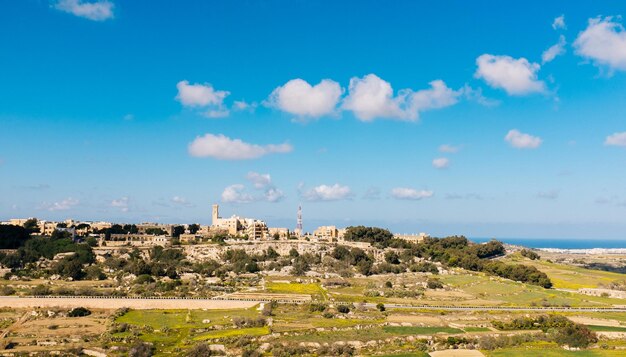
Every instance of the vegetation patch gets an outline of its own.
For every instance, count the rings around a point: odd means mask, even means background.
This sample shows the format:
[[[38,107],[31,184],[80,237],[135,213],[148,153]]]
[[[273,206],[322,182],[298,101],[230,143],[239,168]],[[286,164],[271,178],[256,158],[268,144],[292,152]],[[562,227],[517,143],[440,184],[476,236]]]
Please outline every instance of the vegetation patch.
[[[464,331],[456,328],[440,326],[442,327],[405,326],[386,326],[382,328],[386,332],[395,335],[428,335],[440,333],[453,334],[459,334],[464,333]]]

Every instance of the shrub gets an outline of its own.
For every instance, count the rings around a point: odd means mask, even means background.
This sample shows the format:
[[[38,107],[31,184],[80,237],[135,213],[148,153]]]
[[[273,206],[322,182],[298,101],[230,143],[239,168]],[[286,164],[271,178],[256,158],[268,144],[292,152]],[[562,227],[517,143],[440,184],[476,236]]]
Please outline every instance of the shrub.
[[[149,357],[153,356],[155,350],[153,345],[151,344],[140,341],[137,341],[132,347],[129,351],[129,357]]]
[[[350,310],[349,306],[345,305],[340,305],[338,306],[337,307],[337,311],[340,313],[349,313],[350,311]]]
[[[439,279],[433,278],[429,278],[427,282],[427,287],[430,289],[438,289],[443,288],[443,284]]]
[[[91,311],[83,307],[78,307],[73,309],[68,313],[69,318],[70,317],[80,317],[87,316],[91,314]]]

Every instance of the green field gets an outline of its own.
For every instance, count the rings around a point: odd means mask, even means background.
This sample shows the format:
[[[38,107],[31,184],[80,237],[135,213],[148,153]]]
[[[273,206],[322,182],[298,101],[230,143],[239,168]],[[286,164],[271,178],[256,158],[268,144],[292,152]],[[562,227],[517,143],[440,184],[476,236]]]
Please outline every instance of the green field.
[[[602,284],[606,284],[617,281],[624,280],[626,276],[618,273],[587,269],[579,267],[548,262],[543,260],[534,260],[524,259],[519,255],[512,255],[506,258],[514,263],[522,262],[527,265],[531,265],[546,273],[553,283],[555,288],[572,289],[576,290],[582,288],[597,288]]]
[[[453,334],[457,334],[464,333],[464,331],[456,328],[436,326],[434,327],[408,326],[386,326],[382,328],[384,332],[395,335],[430,335],[440,333]]]
[[[462,329],[466,332],[486,332],[491,331],[491,329],[486,327],[465,327]]]
[[[270,333],[269,327],[255,327],[253,328],[229,329],[221,330],[217,330],[202,334],[193,338],[194,341],[201,341],[220,338],[224,338],[238,336],[246,335],[253,336],[257,336],[266,335]]]
[[[615,332],[626,332],[626,327],[614,326],[605,326],[591,325],[587,325],[588,328],[593,331]]]
[[[139,338],[144,341],[153,343],[159,352],[171,354],[178,349],[190,347],[191,340],[198,339],[202,340],[215,338],[235,336],[247,334],[254,335],[261,335],[268,334],[270,330],[266,327],[249,329],[232,329],[232,317],[239,317],[257,318],[259,314],[255,307],[249,309],[219,310],[132,310],[115,320],[116,323],[124,323],[135,327],[140,330]],[[219,327],[224,328],[198,335],[192,331]],[[125,338],[129,336],[129,332],[112,334],[114,338]]]
[[[266,282],[266,291],[270,293],[293,294],[302,294],[311,295],[314,299],[323,300],[327,300],[327,294],[325,290],[319,284],[315,283],[302,283],[292,282],[288,283],[282,282]]]

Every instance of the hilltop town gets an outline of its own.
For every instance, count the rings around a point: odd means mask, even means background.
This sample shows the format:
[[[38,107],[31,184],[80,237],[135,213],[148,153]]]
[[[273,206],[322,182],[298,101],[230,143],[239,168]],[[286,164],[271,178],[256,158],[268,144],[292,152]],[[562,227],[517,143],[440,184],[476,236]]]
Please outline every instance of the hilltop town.
[[[395,355],[402,352],[412,356],[495,355],[514,353],[524,348],[543,348],[560,353],[564,348],[621,353],[626,346],[620,343],[626,335],[626,283],[621,273],[596,270],[626,258],[621,255],[595,255],[587,264],[574,255],[507,246],[495,240],[479,245],[461,236],[434,238],[424,234],[395,234],[384,228],[358,226],[346,227],[322,226],[309,233],[302,231],[302,213],[299,209],[294,229],[268,227],[264,220],[234,216],[221,218],[218,204],[212,206],[211,225],[181,224],[86,222],[73,221],[53,222],[34,219],[12,219],[0,225],[0,262],[2,273],[0,288],[1,354],[11,356],[26,353],[105,356],[208,355],[282,356]],[[538,345],[529,345],[529,341],[543,341]]]
[[[98,239],[99,245],[103,243],[109,246],[169,246],[180,243],[197,244],[215,237],[226,239],[254,241],[262,241],[303,240],[313,242],[342,242],[346,229],[333,226],[319,226],[312,233],[308,233],[303,230],[302,211],[299,206],[295,228],[269,227],[264,220],[253,218],[246,218],[233,215],[228,218],[220,217],[219,204],[212,204],[211,225],[191,224],[180,224],[142,223],[134,224],[97,221],[78,221],[71,219],[60,221],[39,220],[35,218],[14,218],[0,223],[1,225],[29,226],[36,233],[46,236],[51,236],[55,231],[71,233],[72,237],[82,239],[90,237]],[[394,234],[394,237],[410,242],[419,242],[429,235],[425,233],[417,234]]]

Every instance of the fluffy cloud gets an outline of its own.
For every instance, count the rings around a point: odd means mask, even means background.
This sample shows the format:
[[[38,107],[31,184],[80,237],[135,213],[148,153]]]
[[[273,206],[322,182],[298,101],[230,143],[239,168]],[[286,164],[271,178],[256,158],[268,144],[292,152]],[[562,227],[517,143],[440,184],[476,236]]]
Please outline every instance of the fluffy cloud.
[[[114,199],[110,204],[111,207],[117,208],[122,212],[128,212],[129,208],[128,206],[129,204],[129,198],[127,197],[123,197],[119,199]]]
[[[432,162],[433,167],[439,169],[444,169],[449,167],[450,162],[448,158],[447,158],[441,157],[443,158],[435,158]]]
[[[626,70],[626,32],[621,24],[613,21],[613,17],[598,18],[589,19],[587,28],[579,34],[574,44],[577,54],[591,60],[597,65],[604,66],[608,66],[610,70]]]
[[[455,91],[451,89],[441,80],[430,81],[431,88],[417,91],[406,89],[400,90],[396,96],[390,83],[373,74],[369,74],[362,78],[354,77],[350,80],[348,96],[344,100],[342,108],[353,112],[356,117],[363,121],[371,121],[377,118],[384,118],[413,121],[418,119],[421,111],[446,107],[456,104],[463,91]]]
[[[556,57],[565,53],[565,47],[566,43],[565,38],[562,34],[559,38],[559,42],[545,50],[542,54],[542,63],[546,63],[550,62],[556,58]]]
[[[255,172],[250,171],[246,176],[246,179],[253,183],[254,187],[258,189],[262,189],[270,185],[271,185],[271,178],[270,174],[262,174]]]
[[[460,149],[460,147],[447,144],[443,144],[437,149],[441,152],[446,153],[455,153],[459,151]]]
[[[209,134],[203,136],[199,136],[192,142],[188,145],[188,151],[191,156],[198,157],[210,157],[221,160],[236,160],[255,159],[273,153],[287,153],[292,151],[293,147],[289,143],[278,144],[260,145],[247,143],[239,139],[231,139],[221,134],[217,135]]]
[[[102,1],[88,2],[84,2],[80,0],[60,0],[53,6],[57,9],[64,12],[70,13],[76,16],[86,18],[95,21],[103,21],[114,17],[113,11],[114,5],[112,2],[104,0]]]
[[[254,201],[253,196],[245,192],[245,186],[241,184],[235,184],[229,186],[225,188],[221,195],[222,201],[226,203],[248,203]]]
[[[249,103],[245,101],[234,101],[232,107],[233,110],[238,111],[243,111],[254,112],[258,104],[255,102]]]
[[[180,206],[189,207],[193,207],[194,205],[184,198],[179,196],[173,196],[170,201],[171,201],[172,204]]]
[[[59,202],[49,203],[44,203],[38,208],[43,209],[50,211],[64,211],[68,210],[72,208],[80,203],[79,200],[69,197]]]
[[[606,137],[605,142],[604,144],[608,146],[617,146],[626,147],[626,132],[622,132],[620,133],[615,133]]]
[[[303,80],[298,78],[289,81],[285,84],[276,88],[271,94],[268,100],[268,104],[283,111],[303,118],[307,117],[312,118],[316,118],[333,113],[342,94],[343,90],[337,82],[327,79],[322,80],[321,82],[313,86]]]
[[[566,29],[566,25],[564,15],[562,15],[555,18],[552,24],[553,29],[557,30],[558,29]]]
[[[536,63],[530,63],[527,59],[523,58],[515,59],[509,56],[497,56],[489,54],[483,54],[477,58],[476,62],[478,67],[474,77],[481,78],[487,82],[491,87],[504,89],[510,95],[523,95],[545,91],[545,83],[537,79],[537,73],[540,69],[540,65]]]
[[[265,191],[264,195],[264,199],[269,202],[277,202],[281,200],[285,197],[284,193],[281,190],[274,187],[270,187]]]
[[[432,197],[434,194],[434,192],[429,190],[418,190],[411,188],[398,187],[391,190],[391,195],[393,198],[407,200],[419,200]]]
[[[505,137],[505,141],[509,142],[512,147],[520,149],[534,149],[539,147],[542,143],[542,139],[538,137],[523,133],[516,129],[514,129],[509,131]]]
[[[310,201],[331,201],[345,199],[351,197],[352,195],[351,189],[347,186],[343,186],[339,184],[335,184],[333,185],[320,185],[302,193],[302,197]]]
[[[204,114],[210,118],[221,118],[229,115],[229,111],[224,106],[224,99],[231,93],[227,91],[217,90],[210,84],[190,84],[186,79],[177,83],[178,94],[177,94],[176,98],[182,105],[187,107],[202,108],[207,110]]]
[[[236,184],[226,187],[222,194],[222,199],[224,202],[239,203],[246,203],[262,201],[273,202],[281,201],[285,196],[284,192],[273,185],[270,174],[262,174],[255,172],[250,172],[246,175],[246,179],[251,182],[255,189],[264,191],[262,195],[255,195],[247,193],[244,185],[240,184]]]

